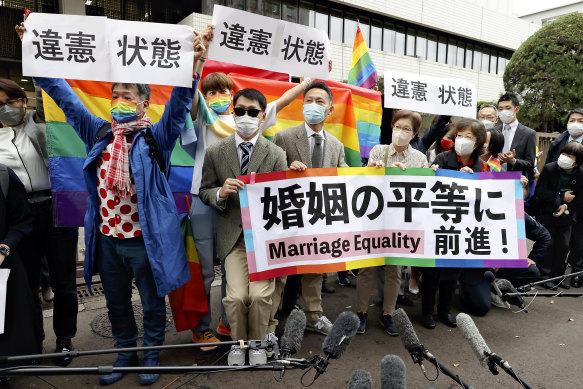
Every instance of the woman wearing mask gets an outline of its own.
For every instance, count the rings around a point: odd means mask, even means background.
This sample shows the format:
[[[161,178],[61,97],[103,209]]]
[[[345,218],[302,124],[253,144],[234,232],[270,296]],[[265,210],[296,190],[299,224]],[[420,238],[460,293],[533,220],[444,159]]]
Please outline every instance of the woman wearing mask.
[[[486,142],[484,144],[484,153],[479,157],[490,166],[491,171],[496,172],[500,172],[502,168],[500,161],[496,158],[502,150],[504,145],[504,136],[500,130],[491,128],[487,132]]]
[[[552,237],[551,246],[542,260],[542,267],[548,271],[550,277],[557,277],[564,274],[566,267],[565,261],[568,253],[572,226],[575,221],[583,200],[581,192],[583,185],[583,174],[579,168],[583,160],[583,146],[577,142],[572,142],[563,147],[557,161],[546,164],[542,170],[537,184],[535,193],[538,199],[539,209],[537,220],[546,227]],[[569,290],[569,283],[565,280],[559,283],[548,282],[542,286],[550,289],[557,289],[557,285]]]
[[[435,170],[439,169],[457,170],[470,173],[490,171],[490,166],[479,158],[483,150],[483,146],[486,141],[486,130],[481,122],[471,119],[462,119],[455,123],[453,128],[455,135],[454,149],[439,154],[431,167]],[[424,268],[423,273],[423,281],[421,286],[422,300],[422,314],[419,322],[427,328],[432,329],[436,326],[433,316],[437,290],[439,287],[439,303],[437,307],[438,318],[445,324],[455,328],[457,324],[450,312],[457,282],[461,269],[453,268]]]
[[[411,147],[410,142],[418,133],[421,123],[421,117],[419,113],[406,110],[400,110],[394,116],[392,122],[392,143],[388,145],[377,145],[371,150],[368,165],[383,168],[387,166],[400,168],[404,170],[408,168],[428,168],[428,161],[423,153]],[[402,267],[386,265],[385,270],[385,277],[383,307],[383,312],[380,317],[381,324],[387,333],[392,336],[397,336],[398,334],[393,324],[391,316],[394,310],[400,288]],[[376,267],[368,267],[360,270],[357,286],[358,314],[360,321],[360,325],[357,333],[362,334],[366,331],[367,312],[370,296],[375,284]]]

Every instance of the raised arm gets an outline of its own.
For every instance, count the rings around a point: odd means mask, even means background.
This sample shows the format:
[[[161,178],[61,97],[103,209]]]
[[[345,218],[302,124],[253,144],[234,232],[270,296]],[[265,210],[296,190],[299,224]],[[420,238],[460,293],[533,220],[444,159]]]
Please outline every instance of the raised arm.
[[[33,82],[35,91],[36,107],[34,115],[34,121],[37,123],[45,123],[45,117],[43,101],[42,96],[42,90],[36,83],[33,78]]]
[[[279,112],[296,99],[301,96],[305,89],[311,84],[311,79],[307,78],[302,81],[302,82],[295,86],[287,90],[280,98],[276,100],[276,112]]]
[[[439,139],[443,138],[446,132],[445,128],[452,116],[443,115],[439,115],[437,119],[430,128],[428,132],[423,136],[422,141],[425,150],[429,149],[432,144]]]

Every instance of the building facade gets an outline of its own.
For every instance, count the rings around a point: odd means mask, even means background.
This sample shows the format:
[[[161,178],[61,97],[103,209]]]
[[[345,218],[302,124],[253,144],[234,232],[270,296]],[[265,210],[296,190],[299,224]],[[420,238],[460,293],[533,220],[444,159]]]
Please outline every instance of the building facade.
[[[583,12],[583,1],[577,1],[570,4],[558,7],[554,7],[541,11],[533,13],[520,16],[520,19],[530,22],[539,24],[544,25],[553,21],[562,16],[572,13],[576,12],[581,13]]]

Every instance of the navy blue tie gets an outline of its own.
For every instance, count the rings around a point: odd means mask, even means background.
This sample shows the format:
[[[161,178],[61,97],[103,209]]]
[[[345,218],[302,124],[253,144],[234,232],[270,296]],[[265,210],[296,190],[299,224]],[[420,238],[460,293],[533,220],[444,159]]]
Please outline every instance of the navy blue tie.
[[[241,173],[242,175],[246,175],[248,169],[252,146],[254,145],[250,142],[241,142],[240,145],[242,151],[241,166]]]

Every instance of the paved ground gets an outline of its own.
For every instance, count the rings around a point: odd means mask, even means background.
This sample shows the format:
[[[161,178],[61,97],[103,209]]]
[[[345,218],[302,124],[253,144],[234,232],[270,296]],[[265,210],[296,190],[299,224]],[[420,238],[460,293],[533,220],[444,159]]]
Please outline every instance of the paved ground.
[[[513,313],[507,310],[495,308],[485,317],[473,319],[491,349],[509,361],[516,372],[534,388],[583,387],[582,381],[583,319],[582,300],[571,298],[553,298],[537,297],[530,307],[528,313]],[[369,309],[369,328],[366,334],[356,337],[343,357],[329,365],[327,372],[316,381],[312,388],[346,388],[352,372],[356,369],[365,369],[372,374],[376,388],[380,388],[380,359],[387,354],[395,354],[403,358],[407,367],[408,388],[455,388],[453,381],[442,374],[434,383],[425,379],[420,369],[412,363],[399,338],[388,337],[377,323],[379,308],[375,306]],[[497,377],[481,367],[458,329],[451,329],[441,324],[433,331],[425,329],[413,321],[420,340],[442,363],[476,388],[520,388],[519,384],[502,371]],[[232,386],[239,388],[300,388],[301,371],[289,371],[281,383],[275,382],[273,372],[246,372],[193,375],[164,375],[151,387],[156,388],[225,388]],[[105,311],[102,297],[84,300],[79,317],[78,334],[74,341],[76,348],[82,350],[110,348],[113,343],[111,339],[99,336],[91,330],[90,323],[98,315]],[[203,365],[213,363],[225,350],[207,353],[183,350],[162,352],[162,365]],[[343,310],[354,310],[355,289],[336,286],[335,294],[325,295],[324,304],[326,314],[333,321]],[[57,376],[44,378],[57,388],[98,388],[98,376]],[[313,353],[321,353],[322,335],[306,334],[299,357],[308,357]],[[70,367],[109,365],[116,359],[111,355],[79,357]],[[48,384],[34,377],[12,379],[11,384],[17,388],[51,388]],[[189,332],[177,333],[172,329],[167,333],[166,344],[181,344],[190,342]],[[129,375],[111,388],[139,387],[137,375]],[[52,351],[55,339],[51,328],[52,319],[47,317],[44,324],[47,331],[46,350]],[[415,297],[415,306],[405,310],[413,318],[420,313],[420,299]],[[213,287],[213,299],[217,303],[219,288]],[[428,365],[428,376],[435,373]],[[46,316],[50,316],[50,310],[46,310]]]

